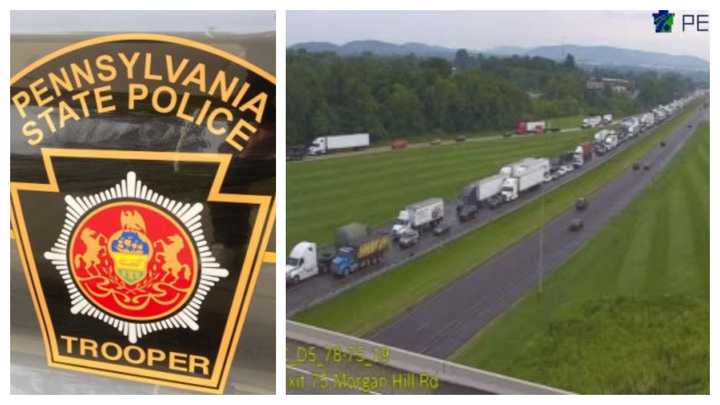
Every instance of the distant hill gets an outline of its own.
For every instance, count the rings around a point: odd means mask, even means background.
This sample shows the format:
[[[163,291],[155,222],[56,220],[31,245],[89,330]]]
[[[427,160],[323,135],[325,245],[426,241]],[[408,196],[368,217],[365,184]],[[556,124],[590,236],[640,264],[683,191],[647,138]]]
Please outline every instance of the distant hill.
[[[352,41],[341,45],[337,45],[326,42],[309,42],[299,43],[291,46],[290,49],[304,49],[310,52],[334,52],[342,56],[346,56],[359,55],[365,53],[370,53],[382,56],[397,56],[413,54],[423,57],[436,57],[452,59],[456,53],[456,49],[417,43],[394,44],[386,42],[373,40],[363,40],[361,41]]]
[[[670,70],[697,71],[709,71],[709,62],[694,56],[668,54],[604,46],[557,45],[531,48],[513,47],[498,47],[485,50],[467,50],[472,54],[481,54],[500,56],[523,55],[543,57],[556,60],[563,60],[567,54],[572,54],[578,64],[587,66],[624,67],[631,67]],[[448,59],[453,59],[457,49],[418,43],[393,44],[387,42],[371,40],[349,42],[342,45],[338,45],[327,42],[314,42],[298,43],[289,48],[294,49],[304,49],[310,52],[334,52],[342,56],[348,56],[369,53],[382,56],[394,56],[414,54],[423,57],[438,57]]]
[[[664,53],[635,50],[605,46],[587,46],[566,45],[562,46],[544,46],[526,50],[525,55],[538,56],[558,60],[564,59],[567,54],[573,54],[577,63],[586,65],[621,66],[632,66],[646,68],[692,70],[709,70],[709,63],[703,59],[693,56],[664,54]]]

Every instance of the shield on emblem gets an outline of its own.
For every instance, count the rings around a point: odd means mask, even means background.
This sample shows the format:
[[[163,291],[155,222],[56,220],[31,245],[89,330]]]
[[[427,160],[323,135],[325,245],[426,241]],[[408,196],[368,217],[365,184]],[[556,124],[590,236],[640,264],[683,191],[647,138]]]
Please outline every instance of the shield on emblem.
[[[145,234],[145,222],[138,211],[122,211],[120,217],[120,221],[122,229],[114,234],[109,241],[109,247],[110,255],[113,261],[115,272],[122,280],[131,285],[136,283],[144,278],[147,273],[147,265],[151,257],[151,245],[149,239]]]
[[[144,278],[147,272],[147,264],[151,257],[150,252],[150,244],[146,236],[137,231],[128,230],[124,230],[114,235],[110,240],[110,255],[112,258],[116,274],[125,282],[132,285]]]

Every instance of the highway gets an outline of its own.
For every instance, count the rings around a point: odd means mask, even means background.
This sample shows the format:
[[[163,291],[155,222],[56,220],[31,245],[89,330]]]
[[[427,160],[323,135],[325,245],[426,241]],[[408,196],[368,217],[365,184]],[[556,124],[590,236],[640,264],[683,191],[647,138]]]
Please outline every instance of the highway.
[[[549,192],[565,184],[595,168],[626,148],[655,130],[651,129],[628,141],[603,156],[596,156],[579,169],[569,173],[561,178],[542,185],[541,189],[521,195],[517,200],[506,204],[494,210],[482,209],[474,220],[464,223],[459,222],[456,215],[456,201],[445,201],[445,214],[443,223],[450,226],[450,231],[445,235],[437,237],[429,233],[422,236],[418,244],[408,249],[402,249],[394,244],[385,254],[383,263],[359,271],[346,278],[337,278],[327,274],[322,274],[303,281],[297,285],[287,287],[286,313],[289,318],[304,309],[340,294],[357,285],[365,282],[411,260],[442,246],[448,242],[469,233],[506,214],[522,207]],[[390,232],[393,223],[389,222],[379,228]]]
[[[573,207],[552,220],[547,225],[496,256],[407,311],[369,336],[369,340],[438,358],[446,358],[495,318],[507,310],[516,302],[537,286],[541,273],[545,278],[563,263],[587,241],[603,228],[617,214],[630,204],[636,196],[644,190],[672,159],[682,147],[701,121],[708,119],[707,110],[700,110],[692,115],[687,122],[693,125],[691,129],[685,123],[666,139],[666,147],[656,146],[641,161],[649,166],[649,170],[629,168],[614,180],[589,197],[589,207],[584,211],[578,211]],[[575,218],[583,218],[584,228],[578,232],[568,231],[568,225]]]
[[[304,156],[302,160],[293,161],[288,163],[296,164],[321,160],[351,157],[361,155],[394,152],[390,145],[372,147],[358,151],[329,153],[331,154],[312,156]],[[431,141],[418,141],[413,143],[409,143],[406,149],[413,149],[429,147],[436,147],[442,145],[452,145],[458,143],[453,139],[440,139],[440,143],[432,145]],[[502,139],[507,137],[500,135],[490,135],[486,136],[471,136],[466,138],[465,142],[479,142]],[[555,132],[546,132],[543,136],[555,136],[561,134],[571,133],[583,129],[579,127],[562,128]],[[512,136],[513,139],[528,139],[533,137],[533,134],[518,135],[513,133]],[[612,121],[610,125],[617,123],[619,121]]]

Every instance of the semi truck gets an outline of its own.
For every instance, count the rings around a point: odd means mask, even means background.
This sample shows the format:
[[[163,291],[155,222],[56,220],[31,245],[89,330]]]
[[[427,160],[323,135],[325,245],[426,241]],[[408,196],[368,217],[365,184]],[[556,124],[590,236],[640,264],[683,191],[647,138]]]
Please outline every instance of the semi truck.
[[[594,128],[598,126],[602,123],[602,116],[597,115],[599,116],[593,116],[585,117],[582,122],[581,127],[582,128]]]
[[[358,270],[381,262],[384,254],[391,242],[391,238],[389,234],[381,231],[375,232],[371,232],[366,224],[352,223],[336,229],[336,253],[331,263],[330,268],[333,274],[337,276],[346,277],[350,274]]]
[[[339,135],[316,137],[308,148],[308,155],[322,155],[334,152],[354,150],[360,150],[368,148],[370,144],[370,137],[368,133],[360,133],[356,134]]]
[[[545,132],[546,128],[546,121],[519,121],[516,126],[516,134],[522,135],[523,134],[532,133],[541,134]]]
[[[658,108],[656,108],[653,110],[654,120],[657,122],[661,122],[666,118],[666,114],[665,113],[662,109]]]
[[[577,146],[574,152],[573,159],[573,164],[576,168],[583,166],[587,162],[591,160],[593,156],[593,147],[591,142],[586,142]]]
[[[313,242],[303,241],[295,245],[288,256],[286,268],[286,284],[296,284],[301,281],[319,274],[321,271],[318,261],[317,245]]]
[[[393,237],[397,238],[406,230],[411,228],[421,233],[426,229],[434,226],[440,223],[444,217],[444,202],[442,198],[430,198],[414,204],[409,205],[400,211],[396,221],[392,228]]]
[[[490,199],[495,196],[501,191],[503,183],[508,176],[506,173],[500,173],[482,179],[469,184],[464,187],[456,208],[457,214],[460,221],[463,222],[474,218],[480,208]]]
[[[604,140],[604,145],[606,150],[608,151],[612,150],[616,148],[618,144],[618,136],[614,134],[612,134],[607,136]]]
[[[509,175],[504,181],[500,193],[490,199],[487,203],[493,208],[501,204],[515,200],[526,191],[534,189],[540,186],[549,175],[550,169],[550,163],[548,159],[542,158],[528,158],[502,168],[501,173]]]
[[[643,114],[640,120],[640,124],[642,129],[645,130],[653,126],[655,122],[654,115],[653,113],[647,113]]]

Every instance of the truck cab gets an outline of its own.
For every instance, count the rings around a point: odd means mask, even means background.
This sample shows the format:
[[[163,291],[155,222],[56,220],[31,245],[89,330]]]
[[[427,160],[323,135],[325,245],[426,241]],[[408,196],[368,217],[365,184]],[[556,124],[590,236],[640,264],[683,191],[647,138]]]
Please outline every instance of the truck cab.
[[[317,258],[317,245],[311,242],[303,241],[295,245],[287,259],[286,272],[286,283],[291,284],[296,284],[319,273],[319,268]]]
[[[410,221],[410,212],[406,209],[402,209],[399,213],[394,225],[393,224],[392,231],[393,237],[396,239],[400,237],[403,233],[412,228]]]
[[[318,137],[320,138],[315,138],[311,144],[308,148],[308,155],[321,155],[326,153],[327,149],[326,138],[322,137]]]
[[[518,180],[515,178],[509,178],[505,180],[500,193],[503,198],[506,202],[512,201],[518,198],[519,194],[518,189]]]
[[[331,269],[334,275],[344,277],[346,277],[357,269],[358,265],[356,258],[355,249],[351,247],[341,247],[337,252],[331,263]]]

